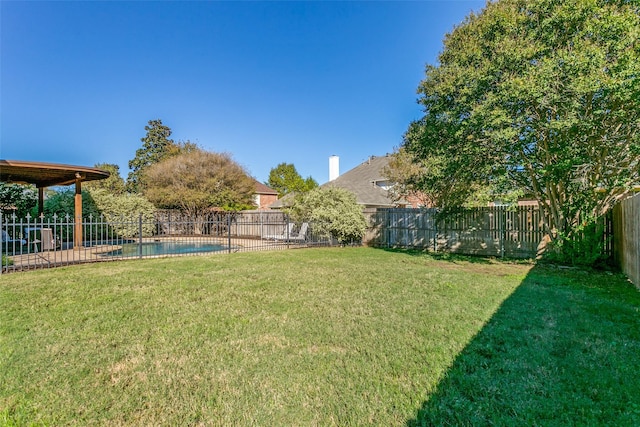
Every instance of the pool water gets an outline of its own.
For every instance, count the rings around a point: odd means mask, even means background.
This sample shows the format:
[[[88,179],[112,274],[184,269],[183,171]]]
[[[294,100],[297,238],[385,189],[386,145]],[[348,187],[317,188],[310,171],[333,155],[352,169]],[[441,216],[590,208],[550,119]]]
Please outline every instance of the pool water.
[[[178,254],[186,254],[223,251],[228,249],[228,246],[203,242],[185,242],[163,241],[161,242],[146,242],[141,244],[137,243],[129,243],[123,244],[121,249],[116,250],[105,253],[103,256],[121,257],[150,256]],[[140,248],[142,252],[140,255]]]

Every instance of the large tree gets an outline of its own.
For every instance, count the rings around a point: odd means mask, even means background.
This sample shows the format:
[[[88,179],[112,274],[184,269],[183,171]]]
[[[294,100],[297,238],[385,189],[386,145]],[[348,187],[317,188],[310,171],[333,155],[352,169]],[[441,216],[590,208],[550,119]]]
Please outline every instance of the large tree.
[[[109,178],[101,180],[88,181],[82,186],[86,189],[94,190],[97,189],[103,189],[115,195],[119,195],[125,192],[126,185],[124,180],[120,174],[119,166],[115,164],[105,163],[94,164],[94,167],[109,172],[110,174]]]
[[[142,191],[142,178],[146,168],[167,158],[186,152],[190,152],[197,149],[197,145],[187,141],[183,141],[176,142],[169,138],[173,132],[169,127],[164,125],[160,119],[150,120],[145,128],[146,134],[140,141],[144,144],[136,152],[134,159],[130,160],[128,165],[131,170],[127,179],[127,191],[137,193]]]
[[[227,154],[208,152],[199,149],[171,157],[151,166],[145,171],[144,178],[145,182],[144,195],[155,205],[160,208],[180,209],[197,220],[212,208],[220,208],[229,210],[246,208],[254,206],[255,181],[246,171]]]
[[[302,193],[318,187],[318,183],[310,176],[305,179],[300,175],[293,164],[285,163],[279,163],[276,167],[271,169],[269,175],[269,179],[265,184],[277,191],[278,191],[280,197],[290,193]]]
[[[472,14],[446,37],[438,65],[429,65],[418,91],[425,115],[410,125],[401,148],[402,156],[409,156],[415,165],[408,181],[412,189],[434,190],[443,205],[461,205],[479,188],[493,187],[510,190],[519,189],[534,196],[544,211],[546,224],[553,238],[558,232],[570,233],[578,222],[604,213],[635,184],[640,183],[640,7],[637,2],[618,0],[500,0],[488,3],[480,14]]]

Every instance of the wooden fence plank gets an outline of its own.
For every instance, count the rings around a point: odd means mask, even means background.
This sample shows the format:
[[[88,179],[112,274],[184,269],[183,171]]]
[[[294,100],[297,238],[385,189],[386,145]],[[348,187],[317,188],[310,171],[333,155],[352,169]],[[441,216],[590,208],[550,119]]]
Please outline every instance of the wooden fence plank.
[[[367,241],[371,244],[388,247],[397,247],[420,248],[430,250],[491,256],[503,256],[523,258],[532,258],[536,256],[538,247],[544,236],[543,229],[539,223],[539,213],[536,207],[519,207],[514,210],[504,207],[487,207],[461,211],[445,218],[437,218],[437,209],[384,208],[365,212],[372,227],[368,232]]]
[[[613,235],[613,253],[615,262],[619,265],[622,270],[637,287],[640,288],[640,193],[621,202],[614,207],[612,223]]]

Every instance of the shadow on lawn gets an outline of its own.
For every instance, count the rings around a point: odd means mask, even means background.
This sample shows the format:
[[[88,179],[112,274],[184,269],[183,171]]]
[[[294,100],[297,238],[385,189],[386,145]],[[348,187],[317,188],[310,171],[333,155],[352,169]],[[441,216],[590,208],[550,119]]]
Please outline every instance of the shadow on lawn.
[[[637,379],[640,356],[640,293],[620,275],[537,266],[533,268],[521,284],[459,355],[413,419],[407,421],[406,426],[561,425],[606,425],[625,426],[640,425],[640,396]]]
[[[436,260],[447,261],[455,263],[456,262],[467,262],[477,264],[490,264],[494,262],[492,258],[484,256],[465,255],[455,254],[447,252],[435,252],[419,249],[393,248],[379,248],[382,250],[388,252],[405,254],[410,256],[427,257]]]

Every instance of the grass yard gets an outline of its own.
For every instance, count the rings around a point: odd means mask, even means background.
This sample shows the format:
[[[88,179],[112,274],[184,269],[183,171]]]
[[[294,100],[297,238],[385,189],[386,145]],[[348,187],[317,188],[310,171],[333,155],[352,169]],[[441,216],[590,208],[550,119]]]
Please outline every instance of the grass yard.
[[[360,248],[326,248],[103,263],[0,276],[0,425],[245,425],[278,426],[300,425],[337,426],[497,425],[640,425],[640,397],[637,371],[640,367],[640,294],[620,275],[455,257],[437,259],[425,254]]]

